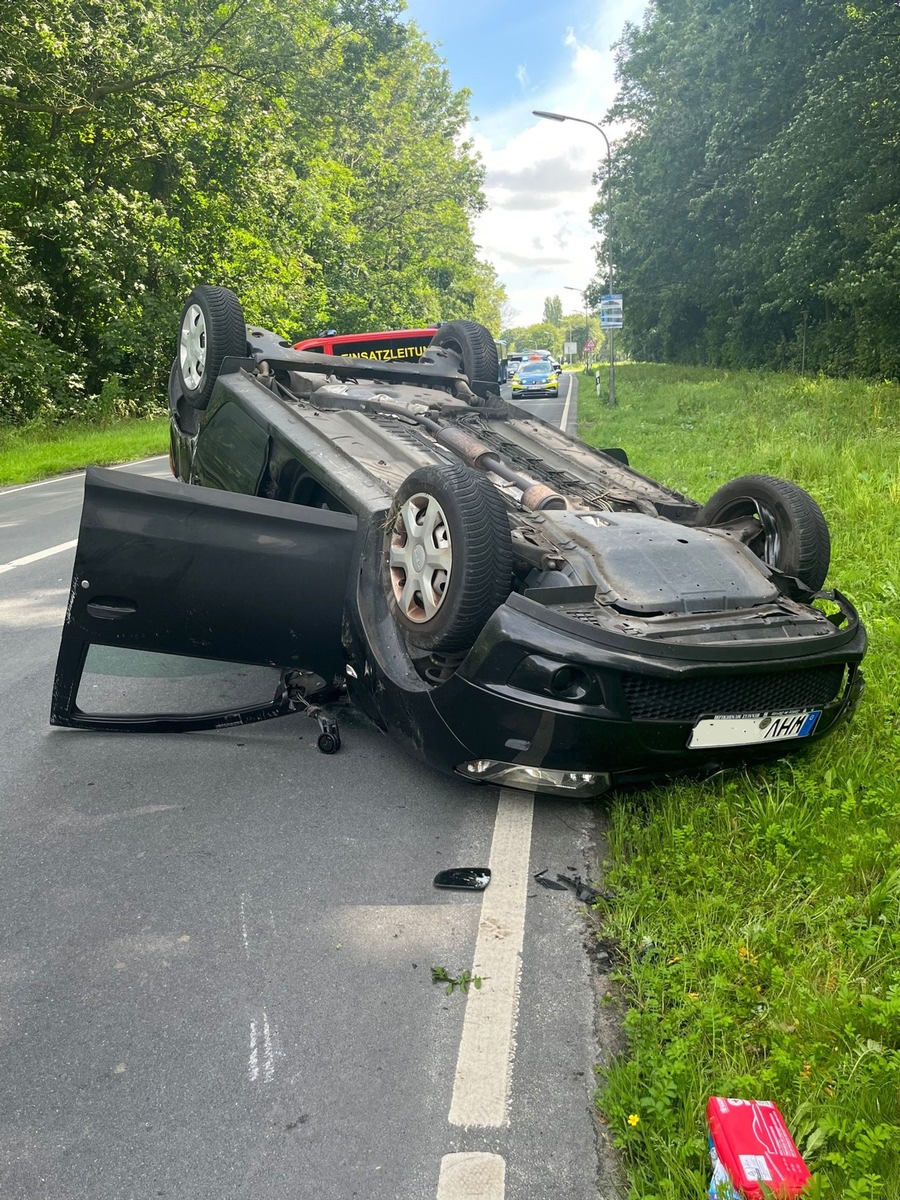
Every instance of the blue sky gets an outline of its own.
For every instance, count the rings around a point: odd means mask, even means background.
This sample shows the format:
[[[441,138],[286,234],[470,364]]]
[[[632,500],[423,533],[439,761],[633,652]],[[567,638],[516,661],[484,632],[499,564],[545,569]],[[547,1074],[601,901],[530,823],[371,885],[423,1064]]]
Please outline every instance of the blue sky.
[[[583,288],[595,274],[594,241],[588,214],[595,195],[590,176],[607,154],[600,134],[583,125],[542,121],[530,115],[533,108],[557,111],[599,122],[615,94],[613,47],[626,21],[641,22],[647,0],[557,0],[557,4],[520,0],[407,0],[409,15],[446,60],[454,85],[471,89],[472,136],[487,168],[486,194],[491,208],[478,220],[475,232],[483,257],[492,262],[507,289],[516,325],[541,320],[545,296],[560,294],[565,311],[577,311],[581,299],[564,287]],[[621,130],[604,126],[613,139]]]

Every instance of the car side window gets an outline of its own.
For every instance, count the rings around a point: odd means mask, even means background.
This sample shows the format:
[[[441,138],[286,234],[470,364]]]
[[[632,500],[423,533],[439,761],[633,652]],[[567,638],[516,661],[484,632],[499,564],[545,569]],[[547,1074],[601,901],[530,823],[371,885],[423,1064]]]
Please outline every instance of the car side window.
[[[195,480],[205,486],[213,487],[249,495],[255,494],[268,458],[268,433],[237,403],[226,402],[210,416],[198,441],[193,470]]]

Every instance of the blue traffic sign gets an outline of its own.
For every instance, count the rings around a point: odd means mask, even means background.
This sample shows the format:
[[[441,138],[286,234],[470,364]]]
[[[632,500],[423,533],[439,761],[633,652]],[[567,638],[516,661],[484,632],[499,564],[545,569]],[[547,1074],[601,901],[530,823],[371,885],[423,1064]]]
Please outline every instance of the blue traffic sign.
[[[623,294],[606,294],[601,297],[600,310],[600,324],[602,329],[623,329]]]

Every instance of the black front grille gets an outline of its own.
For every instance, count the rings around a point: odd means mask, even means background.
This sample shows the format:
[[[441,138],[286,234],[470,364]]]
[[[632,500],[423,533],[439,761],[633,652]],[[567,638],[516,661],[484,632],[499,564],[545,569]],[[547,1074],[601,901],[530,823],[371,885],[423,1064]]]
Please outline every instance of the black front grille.
[[[675,680],[633,675],[622,676],[622,685],[632,719],[657,720],[695,720],[705,714],[733,714],[821,708],[836,698],[843,683],[844,665],[837,665],[767,674],[738,674],[729,676]]]

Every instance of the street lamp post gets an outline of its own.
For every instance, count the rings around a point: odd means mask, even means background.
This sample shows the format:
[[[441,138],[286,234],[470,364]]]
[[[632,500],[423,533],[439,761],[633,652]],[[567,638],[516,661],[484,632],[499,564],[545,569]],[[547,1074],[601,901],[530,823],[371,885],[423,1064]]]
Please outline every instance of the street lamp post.
[[[533,110],[534,116],[559,122],[572,121],[588,125],[598,131],[604,139],[607,151],[607,220],[606,239],[609,293],[613,294],[614,288],[611,235],[612,231],[612,170],[611,147],[607,134],[599,125],[586,119],[564,114],[538,110]],[[609,389],[609,406],[616,406],[615,383],[614,329],[609,328],[610,362]]]

